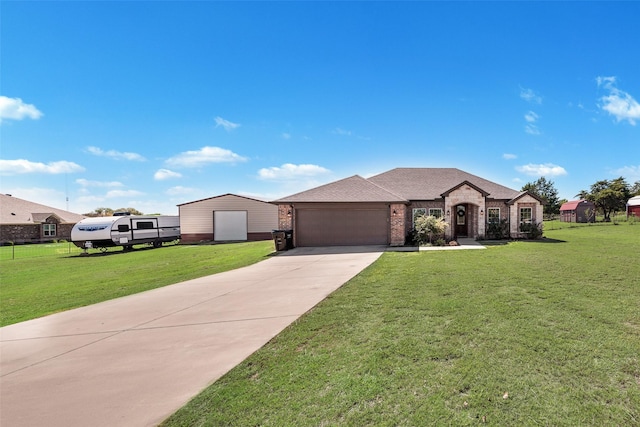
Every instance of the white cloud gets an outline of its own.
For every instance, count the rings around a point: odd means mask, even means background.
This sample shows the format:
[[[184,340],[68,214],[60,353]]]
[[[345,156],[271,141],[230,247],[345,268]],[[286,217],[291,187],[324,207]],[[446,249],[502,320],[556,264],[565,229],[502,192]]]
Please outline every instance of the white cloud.
[[[263,168],[258,171],[258,178],[265,180],[288,180],[313,177],[329,173],[329,170],[323,167],[317,165],[307,164],[296,165],[288,163],[283,165],[280,167]]]
[[[16,160],[0,160],[0,169],[2,175],[25,174],[34,173],[57,174],[84,172],[85,168],[73,162],[65,161],[60,161],[50,162],[46,164],[39,162],[34,162],[24,159],[18,159]]]
[[[352,132],[351,131],[340,128],[335,128],[332,133],[339,135],[346,136],[351,136],[352,134]]]
[[[567,175],[566,171],[563,167],[549,163],[544,164],[530,164],[518,166],[515,168],[517,171],[527,175],[540,177],[542,176],[549,177]]]
[[[165,191],[166,194],[171,196],[184,195],[192,194],[196,191],[195,189],[181,186],[175,186],[170,188]]]
[[[502,155],[503,159],[508,160],[512,160],[517,158],[517,155],[508,153],[505,153]]]
[[[8,119],[13,120],[21,120],[27,118],[37,120],[44,114],[36,108],[33,104],[26,104],[19,98],[11,98],[4,96],[0,96],[0,124],[4,120]]]
[[[532,111],[528,111],[524,116],[525,120],[530,123],[534,123],[535,122],[539,119],[539,115]]]
[[[229,132],[241,126],[239,125],[241,124],[234,123],[217,116],[216,118],[215,116],[216,128],[221,126],[228,132]]]
[[[600,98],[600,108],[616,118],[617,123],[625,120],[635,127],[636,120],[640,120],[640,104],[628,93],[617,88],[616,86],[616,77],[597,77],[596,81],[598,85],[609,91],[609,94]]]
[[[524,118],[527,123],[525,126],[525,132],[532,135],[538,135],[541,133],[538,126],[533,123],[537,122],[540,117],[538,114],[533,111],[528,111],[524,116]]]
[[[282,138],[287,140],[291,138],[291,134],[286,132],[281,134]]]
[[[524,100],[531,103],[536,104],[541,104],[542,102],[542,97],[536,94],[532,89],[528,89],[520,87],[520,97]]]
[[[617,176],[622,176],[626,178],[629,182],[631,184],[636,181],[640,181],[640,165],[635,166],[625,166],[612,171],[613,174]]]
[[[525,132],[532,135],[539,135],[542,133],[541,132],[538,127],[538,126],[528,123],[530,124],[525,125]]]
[[[111,182],[103,181],[91,181],[86,179],[80,178],[82,179],[76,179],[75,182],[81,186],[85,188],[90,187],[121,187],[124,185],[120,182],[116,181],[109,181]]]
[[[144,161],[146,160],[144,157],[136,153],[128,152],[120,152],[115,150],[111,150],[105,151],[98,147],[92,146],[88,146],[86,151],[94,155],[98,156],[111,158],[119,160]]]
[[[172,166],[192,168],[199,167],[212,163],[234,163],[247,161],[247,159],[229,150],[218,147],[205,146],[198,150],[184,152],[170,158],[165,161],[166,164]]]
[[[159,169],[159,170],[155,172],[154,177],[155,180],[164,180],[169,179],[178,178],[182,177],[182,174],[172,171],[168,169]]]

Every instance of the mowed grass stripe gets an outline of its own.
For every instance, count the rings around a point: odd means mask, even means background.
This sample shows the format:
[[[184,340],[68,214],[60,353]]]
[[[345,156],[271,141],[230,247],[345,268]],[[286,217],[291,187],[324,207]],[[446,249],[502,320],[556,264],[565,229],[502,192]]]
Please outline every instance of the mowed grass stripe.
[[[479,251],[388,253],[228,374],[224,376],[165,422],[164,426],[226,425],[253,426],[324,425],[371,426],[474,425],[485,421],[494,425],[640,425],[640,412],[640,227],[623,224],[547,231],[547,242],[516,242]]]
[[[4,326],[58,312],[144,291],[249,265],[265,259],[275,249],[272,241],[217,245],[181,245],[141,249],[128,252],[117,251],[104,254],[97,253],[90,256],[70,255],[57,257],[53,256],[0,261],[0,325]]]

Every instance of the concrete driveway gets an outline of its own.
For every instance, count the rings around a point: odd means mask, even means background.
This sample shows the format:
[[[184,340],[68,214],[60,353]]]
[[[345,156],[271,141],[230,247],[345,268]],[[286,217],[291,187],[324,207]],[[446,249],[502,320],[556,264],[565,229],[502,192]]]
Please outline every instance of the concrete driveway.
[[[345,248],[300,248],[285,252],[252,266],[184,282],[170,286],[5,327],[0,329],[0,425],[4,427],[23,426],[148,426],[157,425],[199,392],[262,346],[286,327],[378,258],[385,247],[349,247]]]

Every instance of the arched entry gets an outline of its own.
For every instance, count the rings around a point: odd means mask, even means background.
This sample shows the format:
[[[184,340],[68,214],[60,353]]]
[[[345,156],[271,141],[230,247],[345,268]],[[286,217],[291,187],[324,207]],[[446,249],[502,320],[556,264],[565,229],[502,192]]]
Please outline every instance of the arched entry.
[[[460,204],[455,206],[454,213],[455,214],[454,219],[455,238],[462,237],[469,237],[469,219],[468,204]]]

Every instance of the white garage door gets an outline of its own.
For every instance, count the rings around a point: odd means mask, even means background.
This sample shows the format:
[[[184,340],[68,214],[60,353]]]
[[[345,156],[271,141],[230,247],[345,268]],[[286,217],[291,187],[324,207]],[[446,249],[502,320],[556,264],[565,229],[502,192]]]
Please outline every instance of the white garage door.
[[[214,241],[242,241],[247,240],[247,211],[214,211]]]

